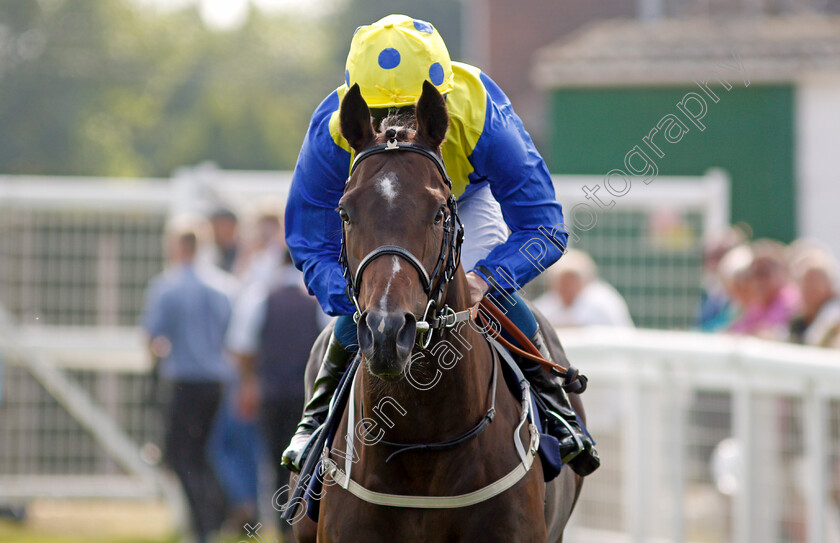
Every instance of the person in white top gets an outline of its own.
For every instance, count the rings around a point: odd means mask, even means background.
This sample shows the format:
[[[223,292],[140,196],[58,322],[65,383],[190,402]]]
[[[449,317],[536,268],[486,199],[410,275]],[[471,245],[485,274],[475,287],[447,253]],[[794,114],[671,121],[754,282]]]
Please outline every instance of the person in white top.
[[[826,347],[840,347],[840,293],[837,288],[840,283],[840,267],[835,259],[826,252],[814,249],[803,254],[793,264],[793,274],[802,294],[802,313],[791,322],[791,341],[808,345]]]
[[[634,325],[625,301],[615,288],[598,278],[597,266],[589,255],[582,251],[570,249],[560,260],[546,271],[548,282],[548,291],[533,303],[542,312],[554,327],[601,326],[634,327]]]
[[[274,281],[276,273],[283,266],[286,250],[283,232],[281,206],[274,198],[266,198],[259,203],[253,215],[253,221],[252,234],[248,240],[245,248],[237,258],[234,268],[234,273],[246,287],[257,282],[267,286]]]

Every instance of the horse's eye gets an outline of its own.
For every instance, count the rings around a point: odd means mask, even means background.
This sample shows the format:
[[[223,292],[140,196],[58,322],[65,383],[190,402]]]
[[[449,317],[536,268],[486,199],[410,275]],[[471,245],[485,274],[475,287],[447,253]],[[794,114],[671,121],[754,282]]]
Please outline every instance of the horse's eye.
[[[434,224],[439,224],[443,221],[444,217],[444,212],[443,208],[440,208],[437,213],[434,219]]]
[[[341,208],[339,208],[339,215],[341,219],[345,224],[349,224],[350,220],[350,218],[348,214],[345,209]]]

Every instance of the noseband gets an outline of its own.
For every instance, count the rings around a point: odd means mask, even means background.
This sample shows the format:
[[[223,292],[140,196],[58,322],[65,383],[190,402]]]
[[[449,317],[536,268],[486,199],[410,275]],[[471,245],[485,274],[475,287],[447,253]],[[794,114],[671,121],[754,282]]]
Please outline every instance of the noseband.
[[[356,308],[354,319],[357,323],[362,313],[357,298],[360,289],[364,270],[377,258],[388,255],[397,256],[408,262],[417,271],[427,298],[426,308],[422,320],[417,321],[417,331],[421,334],[420,343],[423,348],[428,347],[431,339],[431,330],[435,328],[452,327],[462,320],[466,320],[469,315],[462,316],[447,306],[442,308],[442,316],[436,317],[437,309],[441,306],[444,288],[452,280],[460,262],[461,247],[464,235],[463,226],[457,214],[457,203],[455,197],[450,193],[447,203],[449,214],[443,226],[444,233],[437,261],[434,269],[430,275],[419,259],[405,248],[395,245],[383,245],[373,250],[362,259],[355,274],[350,270],[346,249],[346,231],[342,225],[341,253],[339,259],[346,282],[346,294]],[[374,146],[359,153],[353,163],[346,183],[348,184],[354,172],[362,161],[376,154],[396,152],[411,152],[419,154],[429,159],[433,162],[451,192],[452,182],[446,171],[443,161],[438,155],[422,147],[409,142],[398,142],[394,129],[388,129],[385,136],[389,138],[387,143]]]

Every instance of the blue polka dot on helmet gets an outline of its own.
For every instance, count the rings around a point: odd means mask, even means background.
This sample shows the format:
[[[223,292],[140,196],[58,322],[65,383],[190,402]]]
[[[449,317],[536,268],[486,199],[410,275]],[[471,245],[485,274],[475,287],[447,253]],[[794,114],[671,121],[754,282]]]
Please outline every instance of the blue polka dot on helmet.
[[[353,36],[346,64],[345,82],[349,88],[351,73],[353,83],[359,85],[362,96],[370,107],[397,107],[414,104],[421,94],[424,81],[431,81],[442,94],[452,91],[454,80],[449,54],[445,44],[436,29],[429,23],[402,15],[390,15],[372,24],[360,27]]]
[[[415,19],[413,22],[415,29],[421,32],[428,33],[433,33],[434,29],[432,25],[425,21]]]
[[[445,76],[443,67],[440,63],[436,62],[431,65],[429,72],[429,77],[431,82],[436,86],[442,84]]]
[[[398,50],[393,48],[386,48],[381,51],[378,57],[378,63],[382,68],[387,70],[395,68],[400,64],[400,54]]]

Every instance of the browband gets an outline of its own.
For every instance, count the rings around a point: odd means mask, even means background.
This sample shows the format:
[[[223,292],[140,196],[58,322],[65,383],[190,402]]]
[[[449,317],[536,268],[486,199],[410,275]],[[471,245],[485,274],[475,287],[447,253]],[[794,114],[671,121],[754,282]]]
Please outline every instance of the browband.
[[[425,148],[409,142],[399,142],[395,139],[391,139],[386,143],[377,145],[364,150],[357,155],[354,160],[350,170],[350,176],[351,176],[360,162],[364,159],[372,155],[392,151],[408,151],[420,154],[432,160],[436,166],[444,181],[451,190],[452,182],[446,171],[443,161],[439,155]],[[350,177],[348,176],[347,182],[349,182]]]

